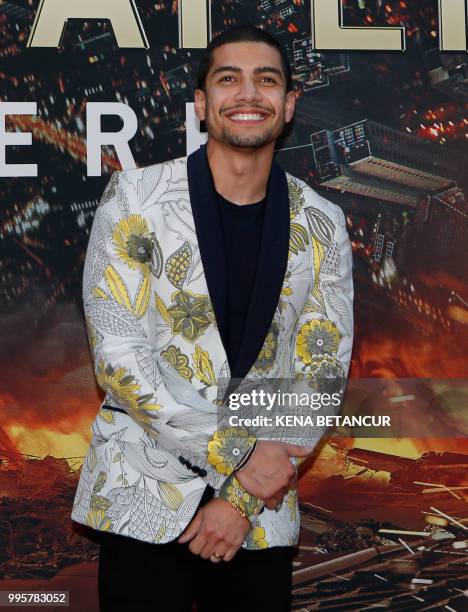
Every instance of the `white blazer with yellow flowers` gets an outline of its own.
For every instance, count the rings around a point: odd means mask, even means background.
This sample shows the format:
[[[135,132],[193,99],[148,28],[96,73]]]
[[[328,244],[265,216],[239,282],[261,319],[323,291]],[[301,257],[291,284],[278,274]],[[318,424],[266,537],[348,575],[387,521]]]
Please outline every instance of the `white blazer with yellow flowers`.
[[[256,439],[251,431],[221,426],[217,413],[232,378],[254,381],[258,378],[289,379],[347,378],[353,343],[353,308],[352,251],[342,208],[321,197],[303,181],[287,173],[274,160],[268,182],[262,238],[255,281],[237,361],[231,369],[226,356],[224,330],[227,291],[223,249],[214,184],[204,144],[191,155],[163,163],[113,173],[95,214],[85,260],[83,294],[85,319],[97,382],[106,394],[91,428],[93,436],[81,470],[71,516],[73,520],[97,530],[120,534],[148,542],[165,543],[178,537],[193,517],[207,484],[214,488],[215,496],[231,500],[244,509],[252,524],[242,547],[253,549],[297,544],[300,524],[297,491],[291,488],[278,512],[267,509],[262,501],[248,494],[236,479],[235,470]]]

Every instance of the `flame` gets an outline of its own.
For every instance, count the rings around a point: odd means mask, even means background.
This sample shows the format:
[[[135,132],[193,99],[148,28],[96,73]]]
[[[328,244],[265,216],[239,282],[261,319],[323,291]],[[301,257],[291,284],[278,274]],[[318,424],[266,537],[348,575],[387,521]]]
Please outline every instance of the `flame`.
[[[56,457],[80,457],[86,454],[89,442],[82,433],[57,433],[45,427],[37,427],[33,432],[28,428],[17,425],[12,425],[8,430],[8,434],[15,446],[16,452],[37,456],[45,456],[50,455]]]
[[[350,377],[363,378],[462,378],[466,376],[466,343],[463,338],[446,333],[424,336],[409,322],[398,319],[390,307],[384,321],[376,320],[363,314],[356,321],[352,363],[350,369]],[[461,295],[468,295],[468,289],[460,282],[440,274],[436,282],[433,278],[430,283],[445,283],[446,288],[451,288]],[[446,309],[449,315],[465,322],[466,310],[454,304]]]
[[[452,305],[452,306],[448,307],[447,312],[448,316],[453,320],[468,326],[468,310],[461,307]]]

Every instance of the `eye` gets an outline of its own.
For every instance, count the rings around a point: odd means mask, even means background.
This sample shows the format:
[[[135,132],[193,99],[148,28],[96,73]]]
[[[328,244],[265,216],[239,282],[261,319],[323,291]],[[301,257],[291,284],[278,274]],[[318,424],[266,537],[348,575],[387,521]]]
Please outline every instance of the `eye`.
[[[226,75],[220,78],[222,79],[219,80],[224,81],[226,79],[230,78],[232,79],[234,78],[233,75]]]
[[[268,80],[272,83],[276,83],[276,80],[272,77],[263,77],[263,78]]]

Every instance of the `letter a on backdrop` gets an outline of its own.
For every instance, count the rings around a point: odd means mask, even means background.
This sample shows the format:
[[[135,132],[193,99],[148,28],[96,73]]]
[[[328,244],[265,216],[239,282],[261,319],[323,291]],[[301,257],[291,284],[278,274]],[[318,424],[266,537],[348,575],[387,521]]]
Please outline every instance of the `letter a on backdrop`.
[[[123,48],[149,48],[149,44],[137,9],[134,0],[78,0],[41,0],[26,47],[60,47],[61,39],[69,19],[110,19],[118,45]]]

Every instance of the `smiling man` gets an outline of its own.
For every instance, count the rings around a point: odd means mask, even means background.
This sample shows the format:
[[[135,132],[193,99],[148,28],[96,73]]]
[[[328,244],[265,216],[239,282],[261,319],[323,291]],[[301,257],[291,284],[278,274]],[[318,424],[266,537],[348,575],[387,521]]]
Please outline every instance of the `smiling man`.
[[[83,299],[97,382],[107,394],[92,427],[93,438],[82,469],[71,518],[100,531],[99,592],[102,611],[159,610],[166,612],[190,612],[195,601],[198,611],[284,612],[290,609],[292,558],[299,536],[300,521],[296,486],[297,466],[314,448],[258,437],[244,428],[223,426],[217,410],[231,394],[233,381],[253,381],[266,377],[320,382],[320,378],[347,378],[353,339],[353,293],[351,248],[342,210],[283,169],[274,160],[275,143],[294,115],[295,99],[287,55],[275,39],[261,29],[243,25],[224,32],[210,43],[201,62],[195,96],[195,111],[209,132],[207,143],[189,156],[146,167],[113,173],[96,212],[85,261]]]

